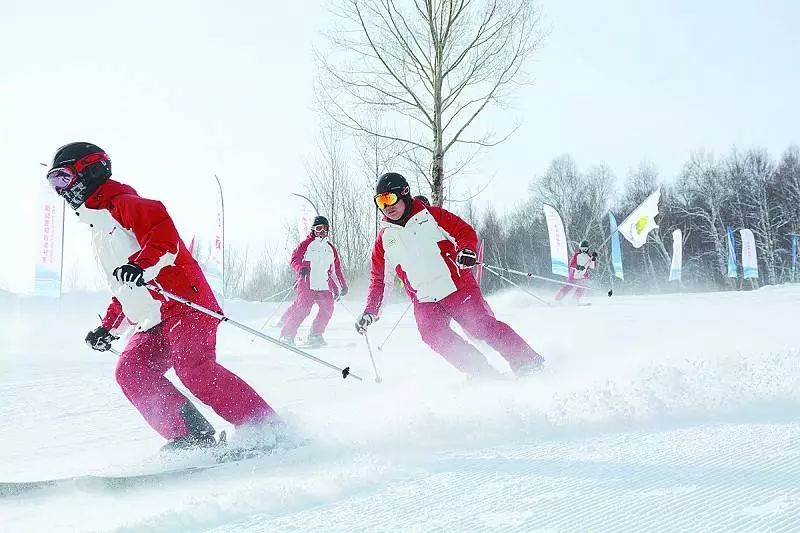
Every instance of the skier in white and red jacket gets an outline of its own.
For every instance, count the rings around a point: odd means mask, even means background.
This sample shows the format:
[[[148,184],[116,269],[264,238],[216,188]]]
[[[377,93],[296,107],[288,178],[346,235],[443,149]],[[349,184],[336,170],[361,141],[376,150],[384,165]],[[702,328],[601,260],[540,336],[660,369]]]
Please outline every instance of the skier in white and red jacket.
[[[334,301],[347,294],[348,288],[344,277],[338,252],[336,248],[329,238],[330,228],[328,220],[325,216],[317,216],[313,222],[310,234],[295,249],[291,258],[291,266],[297,273],[297,291],[295,300],[285,314],[281,334],[281,340],[293,345],[299,326],[310,313],[315,302],[319,309],[316,317],[312,324],[308,342],[311,346],[321,346],[326,344],[323,335],[333,313]]]
[[[356,323],[356,330],[362,334],[379,316],[382,305],[396,275],[400,278],[414,306],[415,317],[422,340],[459,370],[469,375],[493,376],[496,372],[482,353],[451,329],[450,322],[455,319],[470,336],[484,341],[503,356],[517,375],[523,375],[540,368],[544,360],[511,327],[495,318],[483,296],[471,270],[476,263],[477,234],[469,224],[454,214],[440,207],[425,205],[422,201],[412,198],[407,180],[399,173],[385,173],[376,184],[375,203],[385,215],[373,248],[370,286],[364,312]]]
[[[575,292],[574,297],[577,303],[584,294],[592,271],[596,268],[598,255],[596,251],[589,253],[590,246],[588,240],[583,240],[577,249],[570,258],[569,263],[568,280],[571,285],[563,285],[556,295],[554,300],[561,301],[574,288]],[[573,287],[578,284],[579,287]]]
[[[136,329],[117,361],[116,378],[124,394],[150,425],[168,441],[164,449],[203,447],[215,444],[214,428],[198,410],[163,374],[171,367],[189,391],[223,418],[237,427],[256,428],[276,427],[282,423],[271,407],[243,380],[216,362],[215,343],[219,320],[194,310],[174,300],[168,300],[144,284],[152,284],[217,312],[221,310],[198,264],[186,247],[162,203],[140,197],[133,188],[110,179],[111,163],[107,154],[93,143],[77,142],[58,148],[47,176],[49,184],[74,210],[80,221],[90,225],[95,252],[113,297],[101,325],[86,335],[86,341],[94,350],[107,351],[123,329]]]

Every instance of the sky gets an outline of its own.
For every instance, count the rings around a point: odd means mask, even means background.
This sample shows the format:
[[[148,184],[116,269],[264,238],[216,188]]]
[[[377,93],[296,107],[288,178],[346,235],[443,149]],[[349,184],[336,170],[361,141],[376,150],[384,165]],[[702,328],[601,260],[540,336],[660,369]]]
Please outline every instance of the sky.
[[[314,110],[314,47],[322,44],[319,32],[329,21],[324,2],[160,2],[82,1],[65,3],[49,1],[13,2],[0,19],[0,159],[5,205],[0,214],[5,249],[14,251],[11,259],[0,260],[0,289],[30,290],[37,235],[38,193],[47,163],[58,146],[78,139],[96,143],[111,155],[115,177],[167,205],[185,239],[209,231],[214,217],[215,173],[225,190],[227,240],[236,246],[285,251],[284,224],[298,208],[289,193],[304,190],[306,162],[313,153],[321,119]],[[543,0],[540,6],[549,34],[527,69],[531,84],[520,87],[510,110],[486,117],[499,130],[518,121],[522,125],[508,141],[481,156],[460,181],[465,192],[491,180],[491,186],[475,200],[479,206],[494,204],[500,211],[514,207],[533,177],[542,173],[553,158],[570,152],[582,169],[604,162],[620,178],[644,159],[654,164],[666,179],[675,175],[692,151],[703,148],[722,155],[732,148],[764,147],[776,156],[798,140],[800,77],[798,62],[800,5],[790,1],[633,2],[618,0],[604,2]],[[88,251],[88,232],[68,217],[66,227],[65,276],[81,276],[95,267]]]

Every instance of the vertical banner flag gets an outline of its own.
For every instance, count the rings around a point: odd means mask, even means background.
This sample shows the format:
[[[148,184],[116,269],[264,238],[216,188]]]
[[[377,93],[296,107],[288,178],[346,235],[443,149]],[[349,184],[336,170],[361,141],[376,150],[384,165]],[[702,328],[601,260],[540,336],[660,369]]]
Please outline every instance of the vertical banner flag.
[[[307,237],[311,231],[311,227],[316,216],[311,205],[306,202],[303,202],[301,210],[297,220],[297,225],[299,234],[301,240]]]
[[[214,176],[217,181],[218,187],[216,202],[216,217],[210,253],[206,266],[206,276],[213,292],[217,295],[220,300],[224,300],[224,202],[221,185],[216,175]]]
[[[35,266],[34,291],[37,296],[60,298],[62,287],[62,253],[64,224],[64,201],[47,191],[48,195],[44,197],[41,205],[39,229],[39,243],[37,251]]]
[[[658,215],[658,204],[660,200],[660,187],[642,202],[619,226],[619,231],[635,248],[639,248],[645,244],[648,235],[651,230],[658,228],[656,223],[654,217]]]
[[[483,269],[484,253],[484,242],[485,241],[481,240],[478,247],[477,256],[477,265],[475,278],[479,286],[480,285],[482,274]]]
[[[613,214],[614,213],[609,212],[609,220],[611,239],[611,251],[612,267],[615,277],[621,280],[624,280],[622,261],[621,249],[618,228],[616,219]]]
[[[552,274],[568,277],[568,259],[567,242],[562,220],[557,211],[551,205],[543,204],[548,230],[550,245]]]
[[[729,278],[735,278],[738,276],[737,269],[737,265],[735,247],[735,240],[733,231],[730,226],[727,226],[727,233],[728,255],[728,274],[727,274]]]
[[[682,271],[682,232],[679,228],[673,231],[672,238],[673,249],[671,266],[669,276],[669,281],[681,281]]]
[[[795,281],[796,267],[797,260],[798,254],[798,235],[792,235],[791,261],[792,281]]]
[[[748,229],[741,229],[740,234],[742,241],[742,264],[744,276],[745,279],[759,278],[755,240],[752,231]]]

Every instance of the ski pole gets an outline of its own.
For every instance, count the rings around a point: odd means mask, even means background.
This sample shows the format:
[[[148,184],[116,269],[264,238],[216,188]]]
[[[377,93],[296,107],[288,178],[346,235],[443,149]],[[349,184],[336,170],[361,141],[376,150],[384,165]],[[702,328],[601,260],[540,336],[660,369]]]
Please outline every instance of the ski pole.
[[[378,372],[376,364],[371,347],[367,333],[366,334],[366,330],[363,334],[369,354],[374,371],[375,375],[375,382],[380,384],[383,381]]]
[[[518,284],[503,276],[497,272],[494,271],[492,266],[484,264],[487,270],[496,276],[514,286],[518,288],[524,292],[548,306],[552,306],[551,303],[534,294]]]
[[[382,379],[379,374],[377,368],[374,357],[369,340],[366,331],[363,333],[367,348],[374,371],[375,375],[375,383],[381,383]],[[342,302],[342,305],[348,313],[352,315],[355,318],[357,318],[355,314]]]
[[[397,321],[384,340],[377,348],[381,352],[383,347],[387,342],[392,335],[397,327],[398,327],[400,323],[411,307],[413,302],[409,302],[408,306],[406,308]]]
[[[168,298],[179,302],[191,308],[237,327],[258,337],[297,354],[341,373],[343,378],[350,376],[362,382],[362,378],[350,372],[350,367],[340,368],[324,360],[314,356],[294,346],[285,343],[236,321],[184,298],[169,292],[153,284],[146,284],[148,288],[159,293]]]
[[[292,289],[296,288],[296,283],[285,290],[270,296],[267,300],[271,298],[279,295],[285,293],[283,297],[276,307],[267,317],[262,325],[259,329],[260,332],[266,327],[269,321],[273,318],[277,311],[282,305],[286,300]],[[250,343],[254,342],[256,336],[252,336]]]
[[[346,304],[340,299],[336,301],[339,303],[340,303],[343,308],[354,318],[358,318]]]
[[[268,301],[278,296],[284,295],[284,300],[286,297],[283,293],[287,293],[293,289],[296,288],[296,283],[279,292],[265,298],[261,301]]]
[[[488,268],[528,277],[562,285],[563,285],[590,290],[602,290],[591,287],[583,286],[568,282],[556,280],[547,277],[539,276],[529,272],[525,272],[498,266],[491,265],[484,263],[484,266]],[[607,292],[609,298],[613,293],[613,289]]]

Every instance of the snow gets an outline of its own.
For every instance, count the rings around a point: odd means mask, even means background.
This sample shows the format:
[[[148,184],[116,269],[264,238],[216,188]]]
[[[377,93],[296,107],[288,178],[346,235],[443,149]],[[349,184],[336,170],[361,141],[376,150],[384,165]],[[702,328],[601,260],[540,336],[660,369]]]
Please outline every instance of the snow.
[[[512,324],[549,361],[545,372],[517,381],[499,356],[481,347],[508,378],[492,382],[466,380],[420,341],[410,312],[382,351],[374,351],[383,383],[376,385],[365,346],[353,331],[353,315],[362,304],[354,298],[337,307],[327,338],[334,347],[313,353],[364,377],[364,383],[347,378],[226,325],[219,330],[219,360],[254,385],[312,444],[284,454],[137,489],[90,491],[77,488],[49,489],[0,500],[0,531],[433,531],[680,531],[684,530],[799,531],[800,517],[800,382],[796,322],[799,287],[787,286],[747,292],[592,298],[593,306],[545,308],[523,292],[505,292],[489,299],[498,317]],[[90,351],[83,343],[84,333],[94,327],[107,299],[99,294],[67,294],[60,302],[0,294],[0,416],[5,430],[0,455],[0,481],[32,480],[90,473],[132,473],[160,467],[155,452],[162,442],[125,400],[113,379],[115,355]],[[273,305],[228,301],[226,314],[256,328],[274,311]],[[400,297],[370,330],[373,348],[381,343],[407,305]],[[218,429],[232,429],[206,409]]]

